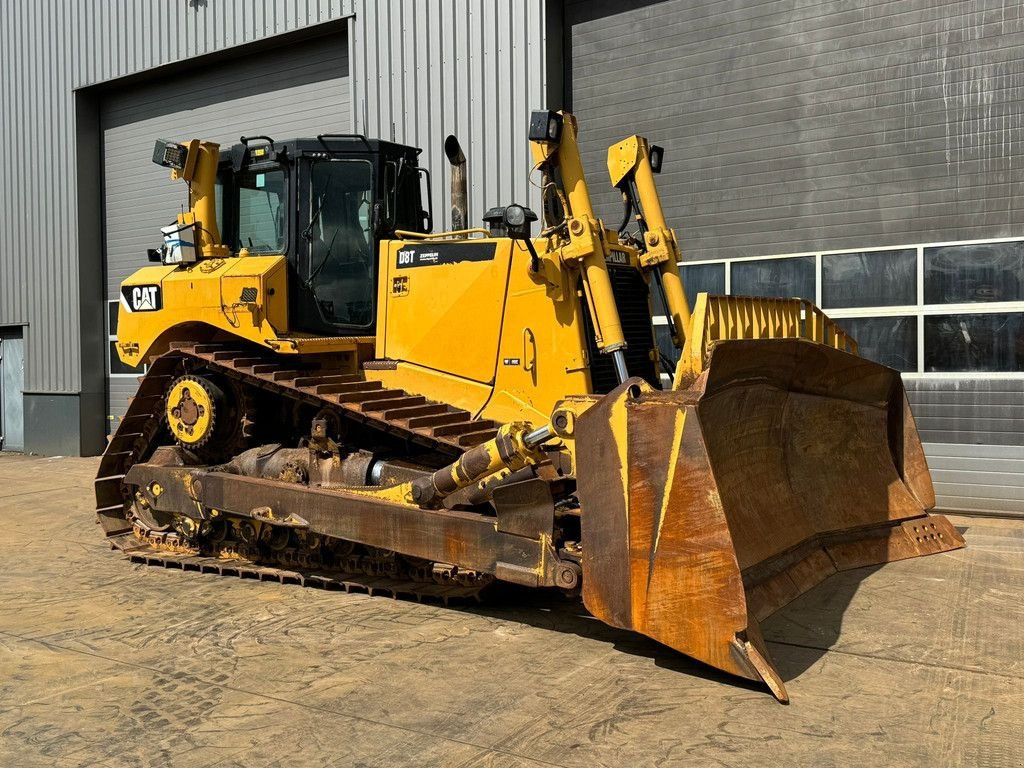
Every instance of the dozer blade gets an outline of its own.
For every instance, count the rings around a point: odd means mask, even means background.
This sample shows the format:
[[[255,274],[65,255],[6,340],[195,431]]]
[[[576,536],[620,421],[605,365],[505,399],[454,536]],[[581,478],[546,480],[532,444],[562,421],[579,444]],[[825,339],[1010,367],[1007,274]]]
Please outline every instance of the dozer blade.
[[[656,392],[637,378],[626,382],[579,417],[576,433],[579,495],[581,502],[585,606],[597,617],[614,626],[634,630],[719,669],[766,684],[780,701],[788,700],[784,684],[771,660],[758,622],[837,571],[963,547],[963,539],[944,516],[928,514],[935,497],[916,427],[897,371],[805,339],[726,341],[713,347],[706,369],[687,391]]]

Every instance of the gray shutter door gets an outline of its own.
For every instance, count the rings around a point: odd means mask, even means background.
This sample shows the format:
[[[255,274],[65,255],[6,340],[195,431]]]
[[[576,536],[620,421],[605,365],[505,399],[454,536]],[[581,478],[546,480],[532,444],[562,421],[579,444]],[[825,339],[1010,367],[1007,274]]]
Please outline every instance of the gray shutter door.
[[[108,299],[117,300],[120,282],[147,262],[146,250],[160,245],[160,227],[170,223],[188,202],[185,184],[170,181],[168,170],[151,163],[155,138],[178,140],[200,138],[231,146],[243,135],[268,135],[276,139],[310,137],[324,132],[345,133],[352,131],[347,42],[343,36],[332,36],[219,64],[207,70],[142,85],[107,97],[102,106],[105,247]],[[137,390],[137,374],[123,373],[109,376],[109,413],[115,418],[124,414],[128,399]]]
[[[978,92],[971,62],[986,57],[1019,65],[1015,36],[995,34],[971,41],[972,55],[949,60],[926,55],[912,29],[955,29],[963,7],[912,0],[873,16],[855,4],[775,6],[758,2],[716,3],[709,0],[568,0],[565,19],[571,107],[579,119],[581,152],[595,206],[610,227],[619,225],[622,209],[619,195],[610,188],[606,164],[607,147],[636,132],[665,147],[665,166],[657,181],[669,223],[677,229],[685,259],[714,259],[1020,235],[1024,215],[1014,186],[1014,147],[990,135],[985,115],[1005,113],[1019,97],[997,77]],[[1024,517],[1024,383],[1019,379],[906,379],[906,383],[934,480],[938,508]]]

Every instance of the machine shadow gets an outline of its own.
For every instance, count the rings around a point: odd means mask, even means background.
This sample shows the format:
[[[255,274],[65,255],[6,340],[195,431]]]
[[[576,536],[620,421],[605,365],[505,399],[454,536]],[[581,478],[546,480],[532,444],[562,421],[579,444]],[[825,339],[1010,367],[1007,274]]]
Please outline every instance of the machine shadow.
[[[572,635],[610,645],[617,651],[644,658],[652,659],[658,667],[704,679],[753,691],[768,690],[755,682],[736,677],[677,652],[641,634],[607,625],[591,615],[585,608],[581,598],[569,597],[556,590],[535,589],[499,582],[488,591],[482,604],[458,607],[465,612]]]
[[[459,608],[465,612],[525,624],[533,627],[565,633],[611,645],[617,651],[654,660],[658,667],[751,690],[767,690],[761,685],[726,673],[690,658],[638,633],[609,626],[594,617],[585,609],[581,598],[570,598],[555,590],[540,590],[500,583],[489,591],[483,604]],[[881,564],[837,573],[760,623],[774,663],[784,681],[788,682],[799,676],[814,664],[837,643],[841,633],[844,614],[864,580],[885,565]]]

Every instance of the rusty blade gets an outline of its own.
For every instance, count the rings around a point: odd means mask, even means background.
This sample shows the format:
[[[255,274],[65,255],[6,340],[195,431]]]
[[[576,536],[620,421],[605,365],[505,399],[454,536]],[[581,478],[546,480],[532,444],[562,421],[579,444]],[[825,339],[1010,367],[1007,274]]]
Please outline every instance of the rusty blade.
[[[640,632],[722,670],[766,683],[779,700],[786,700],[785,687],[768,654],[757,622],[838,570],[963,547],[962,538],[944,518],[926,513],[935,501],[923,453],[898,373],[860,358],[800,339],[723,343],[713,350],[706,372],[686,392],[654,392],[636,379],[621,386],[580,418],[577,433],[583,536],[584,601],[590,611],[608,623]]]

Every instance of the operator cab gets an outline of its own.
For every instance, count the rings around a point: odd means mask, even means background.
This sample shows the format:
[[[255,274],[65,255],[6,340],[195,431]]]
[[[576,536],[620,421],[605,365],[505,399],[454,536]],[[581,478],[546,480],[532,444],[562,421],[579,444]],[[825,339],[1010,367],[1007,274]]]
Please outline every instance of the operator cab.
[[[379,241],[395,237],[395,231],[429,232],[432,225],[429,210],[429,174],[417,166],[418,149],[356,135],[322,135],[314,139],[273,140],[268,137],[243,137],[242,143],[221,152],[217,189],[217,208],[222,241],[238,255],[285,255],[289,268],[289,327],[294,332],[328,336],[371,335],[375,332],[377,259]]]

